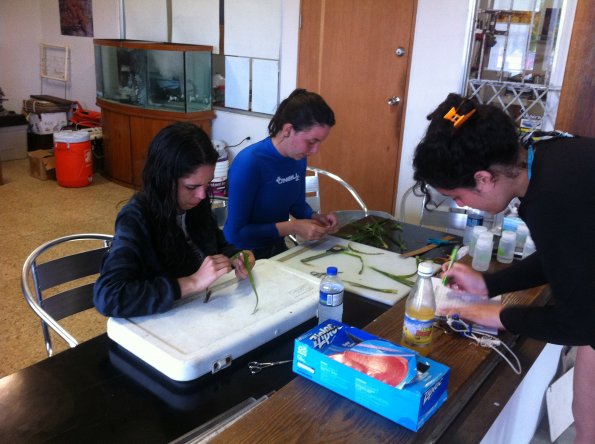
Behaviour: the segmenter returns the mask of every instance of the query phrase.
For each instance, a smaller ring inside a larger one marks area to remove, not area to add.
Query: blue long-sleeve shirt
[[[225,237],[231,243],[242,249],[254,249],[268,247],[276,243],[281,237],[275,225],[278,222],[288,221],[290,215],[297,219],[309,219],[312,215],[312,209],[305,201],[305,184],[306,160],[295,160],[281,155],[273,145],[270,137],[245,148],[235,157],[230,168],[228,180],[229,194],[227,219],[224,228]]]

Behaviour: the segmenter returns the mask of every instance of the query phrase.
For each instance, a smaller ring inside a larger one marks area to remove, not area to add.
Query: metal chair
[[[228,205],[228,198],[220,196],[215,196],[211,198],[211,210],[219,228],[223,229],[227,217]]]
[[[305,181],[306,195],[306,200],[314,211],[320,211],[321,206],[320,201],[320,192],[319,175],[324,175],[334,180],[347,189],[352,196],[357,202],[361,209],[367,216],[368,212],[368,209],[362,198],[359,195],[354,188],[337,175],[315,167],[308,166],[307,171],[313,174],[306,175]]]
[[[95,279],[89,283],[87,278],[82,285],[74,281],[95,275],[99,273],[101,262],[110,247],[113,236],[104,234],[85,233],[65,236],[47,242],[38,247],[29,255],[24,264],[21,277],[21,286],[25,299],[33,310],[41,319],[42,328],[48,357],[53,355],[52,341],[48,326],[72,348],[79,344],[77,340],[57,322],[62,319],[93,307],[93,287]],[[72,241],[91,241],[95,244],[100,241],[101,248],[90,248],[88,242],[84,243],[84,249],[78,248],[77,252],[73,253],[74,245],[65,246]],[[42,260],[48,258],[44,262],[38,261],[43,254]]]

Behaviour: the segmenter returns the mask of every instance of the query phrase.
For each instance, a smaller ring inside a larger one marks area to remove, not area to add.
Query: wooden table
[[[246,365],[249,360],[268,361],[287,359],[293,352],[293,338],[315,325],[314,319],[309,324],[300,326],[268,344],[234,361],[231,367],[187,383],[171,381],[103,335],[49,358],[0,380],[0,435],[3,441],[12,443],[59,442],[129,442],[158,443],[169,442],[202,426],[249,398],[261,399],[270,396],[220,435],[214,442],[283,442],[341,442],[478,442],[485,432],[475,419],[479,416],[489,426],[499,412],[488,399],[498,399],[502,407],[520,380],[493,352],[472,345],[462,337],[437,332],[435,345],[430,357],[452,367],[448,400],[418,432],[414,433],[326,389],[293,374],[289,365],[272,367],[256,375],[251,375]],[[401,336],[404,300],[391,307],[350,294],[345,296],[344,322],[398,343]],[[520,302],[543,305],[549,293],[540,288],[504,296],[505,303]],[[417,248],[439,233],[413,226],[404,226],[409,250]],[[536,349],[543,344],[521,338],[518,343],[523,346],[515,349],[521,358],[525,371],[535,358]],[[508,333],[500,336],[510,345],[518,339]],[[443,257],[444,251],[437,249],[430,254]]]
[[[455,334],[447,334],[437,328],[432,351],[429,357],[450,367],[451,371],[447,400],[419,431],[415,433],[334,393],[329,390],[301,377],[295,379],[267,401],[254,409],[217,437],[213,442],[222,443],[278,442],[339,443],[388,442],[392,443],[465,442],[479,442],[522,378],[517,376],[493,350],[474,345],[471,341]],[[400,302],[363,329],[397,344],[401,339],[405,300]],[[522,341],[515,347],[518,338],[508,332],[501,332],[499,338],[519,353],[524,369],[523,376],[544,344],[537,341]],[[546,286],[503,295],[503,304],[521,304],[544,305],[549,299],[549,291]],[[452,426],[454,424],[474,427],[473,431]],[[499,399],[499,407],[490,401],[490,396]],[[508,381],[507,387],[500,387],[501,381]],[[501,265],[493,261],[492,270]],[[499,393],[498,389],[504,390],[506,394]],[[501,378],[495,384],[494,378]]]

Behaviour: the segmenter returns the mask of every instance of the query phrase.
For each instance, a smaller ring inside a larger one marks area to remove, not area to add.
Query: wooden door
[[[334,110],[337,122],[318,154],[309,159],[310,165],[325,169],[339,175],[356,189],[370,209],[394,213],[395,200],[400,160],[403,120],[416,10],[416,0],[302,0],[298,63],[298,86],[320,93]],[[354,209],[358,207],[353,198],[338,185],[322,177],[321,184],[321,204],[324,212],[340,209]],[[400,97],[400,103],[390,106],[387,101],[392,97]],[[396,55],[398,47],[404,49],[404,56]]]
[[[595,84],[593,80],[595,76],[595,51],[593,44],[595,37],[595,29],[592,25],[595,21],[595,2],[583,2],[578,3],[575,15],[572,34],[558,108],[555,128],[575,134],[587,137],[595,137],[595,120],[592,113],[587,110],[595,110]]]

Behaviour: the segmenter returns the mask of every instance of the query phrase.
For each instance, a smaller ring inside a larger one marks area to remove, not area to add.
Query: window
[[[255,112],[273,114],[279,100],[279,68],[281,37],[282,0],[124,0],[124,38],[213,46],[212,73],[213,105]]]
[[[501,107],[523,128],[548,130],[553,129],[561,85],[553,80],[554,61],[559,41],[562,12],[565,5],[565,0],[478,0],[472,36],[467,78],[465,87],[467,96],[476,98],[481,103],[491,103]]]

